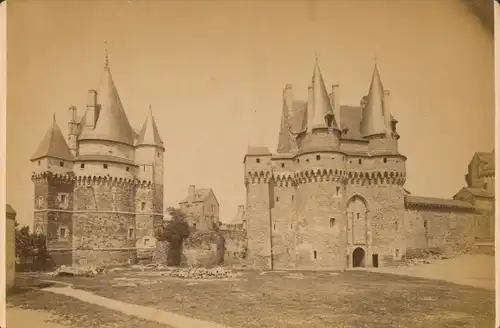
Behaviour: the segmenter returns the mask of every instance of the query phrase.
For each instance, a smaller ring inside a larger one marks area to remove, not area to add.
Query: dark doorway
[[[353,267],[364,267],[365,265],[365,250],[359,247],[353,251]]]
[[[378,268],[378,254],[373,254],[372,257],[373,267]]]

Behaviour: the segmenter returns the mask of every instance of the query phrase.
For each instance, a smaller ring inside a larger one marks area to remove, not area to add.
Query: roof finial
[[[53,113],[53,121],[55,124],[56,120],[56,115],[57,114]]]
[[[105,69],[108,69],[109,67],[108,49],[108,44],[106,40],[104,41],[105,51]]]
[[[373,58],[375,66],[377,66],[377,62],[379,58],[376,53],[375,53]]]

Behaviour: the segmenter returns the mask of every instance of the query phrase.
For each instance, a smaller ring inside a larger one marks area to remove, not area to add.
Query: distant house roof
[[[9,214],[14,214],[15,216],[16,212],[10,204],[6,204],[6,213]]]
[[[441,208],[470,209],[475,209],[472,205],[459,200],[428,197],[414,196],[409,195],[405,197],[405,201],[406,205],[411,206],[419,206],[431,208]]]
[[[479,176],[483,176],[494,175],[495,173],[495,156],[494,152],[476,152],[474,156],[475,157],[480,161],[482,165],[480,165],[479,170]]]
[[[203,202],[207,200],[209,198],[210,194],[213,194],[217,202],[218,202],[212,189],[210,188],[203,188],[199,189],[195,189],[193,195],[189,195],[183,200],[178,203],[194,203]],[[192,196],[191,200],[190,196]]]
[[[494,193],[488,191],[484,189],[476,188],[471,188],[465,187],[461,189],[454,197],[458,195],[460,193],[465,191],[476,197],[490,198],[494,198],[495,197]]]

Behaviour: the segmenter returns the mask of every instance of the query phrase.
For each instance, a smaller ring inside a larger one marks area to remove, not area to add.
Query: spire
[[[384,96],[384,88],[381,80],[376,61],[375,63],[370,88],[366,99],[366,106],[363,108],[361,124],[361,132],[364,137],[375,135],[384,134],[386,133],[383,104]]]
[[[56,122],[56,117],[54,112],[52,124],[49,129],[40,143],[36,151],[30,160],[33,161],[45,157],[50,157],[59,159],[63,160],[72,161],[74,158],[59,127]]]
[[[293,96],[292,93],[292,85],[287,84],[283,92],[283,105],[281,123],[279,135],[278,145],[277,152],[280,153],[286,153],[291,151],[290,132],[291,123],[290,118],[290,112],[292,109]]]
[[[152,113],[152,108],[150,104],[148,112],[147,117],[139,133],[136,145],[149,145],[161,147],[163,148],[163,142],[160,137],[156,123]]]
[[[107,41],[104,41],[105,49],[105,62],[104,69],[107,70],[109,69],[109,65],[108,50],[108,46]]]
[[[330,98],[326,89],[324,81],[320,70],[318,58],[316,57],[314,70],[312,78],[312,102],[311,107],[313,112],[311,115],[312,120],[311,125],[312,129],[319,128],[324,128],[333,127],[334,129],[338,129],[338,127],[334,117],[334,113],[330,102]]]
[[[133,145],[135,133],[130,125],[109,68],[109,62],[106,48],[105,59],[105,66],[100,85],[97,91],[99,108],[96,114],[96,118],[95,128],[84,127],[79,140],[91,139],[106,140],[118,142],[130,145]]]

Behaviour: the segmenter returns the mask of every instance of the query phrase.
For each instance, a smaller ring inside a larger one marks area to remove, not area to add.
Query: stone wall
[[[417,254],[424,250],[434,250],[446,254],[451,255],[464,252],[469,252],[474,247],[474,232],[476,219],[480,219],[480,215],[464,210],[440,209],[437,208],[433,209],[410,209],[405,214],[405,226],[407,246],[407,254]]]
[[[224,238],[225,244],[224,266],[237,267],[241,266],[245,263],[247,254],[247,235],[246,231],[242,230],[219,230],[222,234]]]
[[[192,266],[211,267],[219,264],[223,261],[224,251],[223,234],[215,231],[199,231],[191,234],[183,243],[181,262],[181,265],[186,266]]]

